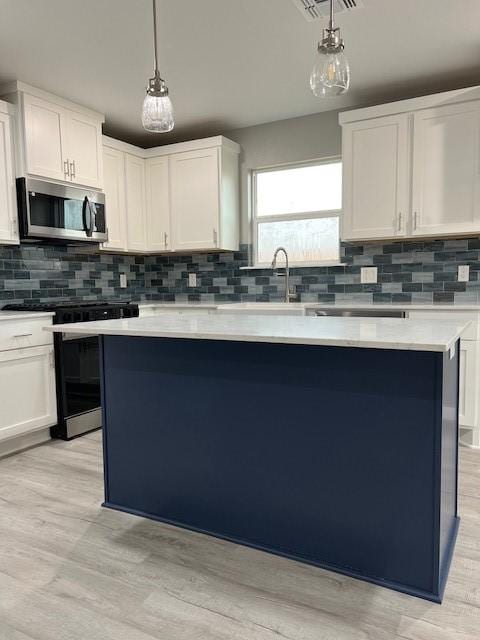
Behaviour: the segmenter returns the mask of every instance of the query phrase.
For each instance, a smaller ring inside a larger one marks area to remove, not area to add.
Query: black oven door
[[[17,182],[17,190],[21,227],[22,238],[50,239],[59,241],[86,242],[103,242],[107,240],[105,213],[104,194],[65,185],[56,184],[38,180],[19,178]]]
[[[77,334],[56,334],[56,365],[57,387],[58,425],[52,435],[66,439],[71,438],[101,427],[101,402],[99,348],[98,336],[88,336]]]

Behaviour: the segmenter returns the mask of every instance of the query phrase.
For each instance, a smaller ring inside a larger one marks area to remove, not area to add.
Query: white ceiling
[[[0,0],[0,81],[19,79],[105,113],[107,133],[146,146],[220,133],[236,128],[334,109],[384,101],[480,83],[480,0],[364,0],[367,7],[339,17],[352,74],[351,91],[345,96],[324,101],[310,95],[308,79],[322,22],[307,23],[290,0],[158,0],[161,73],[168,83],[176,112],[176,130],[167,136],[143,132],[139,116],[147,79],[153,74],[151,0]]]

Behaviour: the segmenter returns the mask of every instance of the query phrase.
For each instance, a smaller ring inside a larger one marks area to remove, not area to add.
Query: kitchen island
[[[458,348],[463,327],[451,321],[432,322],[391,319],[325,318],[282,316],[171,314],[153,317],[57,325],[51,330],[99,335],[101,346],[106,506],[206,533],[315,565],[437,602],[441,602],[457,532]]]

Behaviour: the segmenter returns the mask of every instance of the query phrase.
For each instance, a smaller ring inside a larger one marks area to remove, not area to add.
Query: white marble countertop
[[[54,316],[54,312],[33,312],[25,311],[27,312],[19,311],[0,311],[0,321],[5,320],[37,319],[36,318],[46,317],[50,318]]]
[[[193,309],[197,308],[202,309],[216,309],[225,303],[213,303],[191,302],[174,302],[146,301],[136,303],[140,309],[159,308],[187,309]]]
[[[185,302],[158,302],[153,301],[137,303],[140,309],[150,308],[175,309],[220,309],[224,310],[233,309],[240,309],[255,306],[259,308],[279,308],[295,310],[314,309],[350,309],[401,310],[435,310],[442,311],[446,310],[453,311],[475,311],[480,312],[480,304],[412,304],[406,303],[402,304],[394,303],[390,304],[384,303],[353,303],[343,302],[333,303],[299,302],[291,302],[287,304],[281,301],[263,302],[237,302],[227,303],[221,302],[217,303]]]
[[[408,303],[402,304],[394,303],[390,304],[374,303],[347,303],[339,302],[335,304],[313,303],[303,303],[306,308],[312,308],[327,309],[331,308],[340,309],[362,309],[387,310],[391,309],[403,310],[407,311],[412,310],[433,310],[442,311],[446,310],[453,311],[475,311],[480,312],[480,304],[414,304]]]
[[[51,326],[48,330],[67,333],[193,339],[262,342],[373,348],[446,352],[450,349],[468,325],[452,321],[438,321],[434,323],[420,320],[373,318],[322,318],[299,316],[232,314],[207,315],[193,312],[188,314],[166,313],[157,316],[57,325]]]

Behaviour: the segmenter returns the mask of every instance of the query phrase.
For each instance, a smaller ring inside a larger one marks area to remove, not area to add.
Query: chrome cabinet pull
[[[417,230],[417,211],[414,212],[414,216],[413,227],[414,231]]]
[[[72,161],[70,164],[70,176],[72,180],[76,177],[75,162],[76,161]]]
[[[213,239],[214,245],[216,248],[217,244],[217,232],[215,228],[213,230]]]
[[[168,242],[168,235],[165,231],[164,234],[164,244],[165,248],[167,248]]]
[[[70,177],[70,172],[69,163],[68,159],[64,161],[64,172],[65,178],[66,178]]]
[[[398,219],[398,231],[401,231],[402,229],[402,212],[399,212]]]
[[[26,333],[22,334],[18,334],[12,336],[15,338],[19,338],[32,336],[34,334],[30,333]]]

